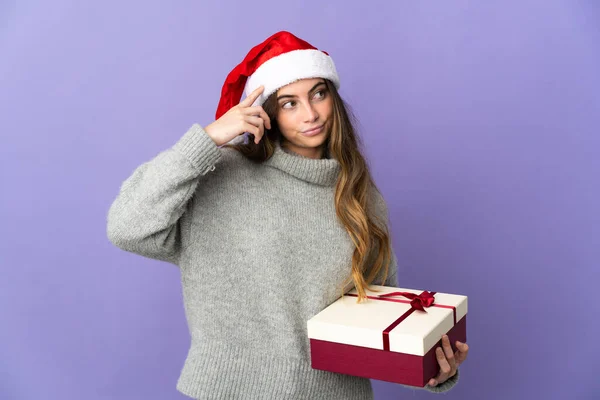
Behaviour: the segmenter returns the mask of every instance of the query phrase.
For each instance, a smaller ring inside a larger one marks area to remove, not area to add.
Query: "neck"
[[[337,160],[332,158],[314,159],[297,154],[292,151],[289,152],[283,149],[280,142],[276,140],[273,154],[267,159],[263,163],[268,166],[278,169],[294,177],[309,183],[325,186],[335,186],[341,170],[341,165]]]

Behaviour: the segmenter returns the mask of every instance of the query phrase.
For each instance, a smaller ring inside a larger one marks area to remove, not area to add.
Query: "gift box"
[[[435,352],[436,347],[442,346],[441,337],[448,334],[452,348],[456,353],[456,340],[466,343],[467,296],[375,285],[369,285],[378,291],[366,290],[369,299],[357,304],[357,292],[354,288],[309,320],[307,324],[312,368],[322,370],[413,386],[424,387],[430,379],[436,376],[440,369]]]

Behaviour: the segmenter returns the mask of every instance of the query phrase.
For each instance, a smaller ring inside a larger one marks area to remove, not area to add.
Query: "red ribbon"
[[[434,304],[435,300],[434,296],[435,292],[425,291],[418,295],[410,292],[392,292],[377,296],[382,298],[386,297],[397,296],[402,296],[408,298],[412,300],[410,303],[412,307],[416,309],[421,311],[425,311],[424,307],[429,307]]]
[[[435,300],[434,295],[438,292],[431,292],[425,291],[418,295],[408,292],[395,292],[387,293],[376,297],[370,296],[366,297],[370,299],[406,303],[410,304],[411,308],[396,320],[383,331],[383,346],[385,351],[390,351],[389,340],[389,334],[393,329],[414,312],[418,310],[421,311],[426,312],[425,307],[430,307],[432,306],[453,309],[454,325],[456,324],[456,308],[453,306],[434,304]],[[402,296],[411,299],[411,301],[387,298],[394,296]],[[349,296],[358,297],[358,294],[345,294]]]

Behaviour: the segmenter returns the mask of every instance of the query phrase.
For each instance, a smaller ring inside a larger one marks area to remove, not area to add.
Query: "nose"
[[[311,103],[309,103],[309,104],[305,106],[305,122],[311,123],[315,121],[319,118],[319,116],[317,112]]]

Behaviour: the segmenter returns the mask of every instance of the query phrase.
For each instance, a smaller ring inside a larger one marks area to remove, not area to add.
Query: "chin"
[[[319,147],[323,145],[326,141],[328,136],[324,134],[319,134],[319,135],[312,137],[301,137],[301,144],[307,147]]]

